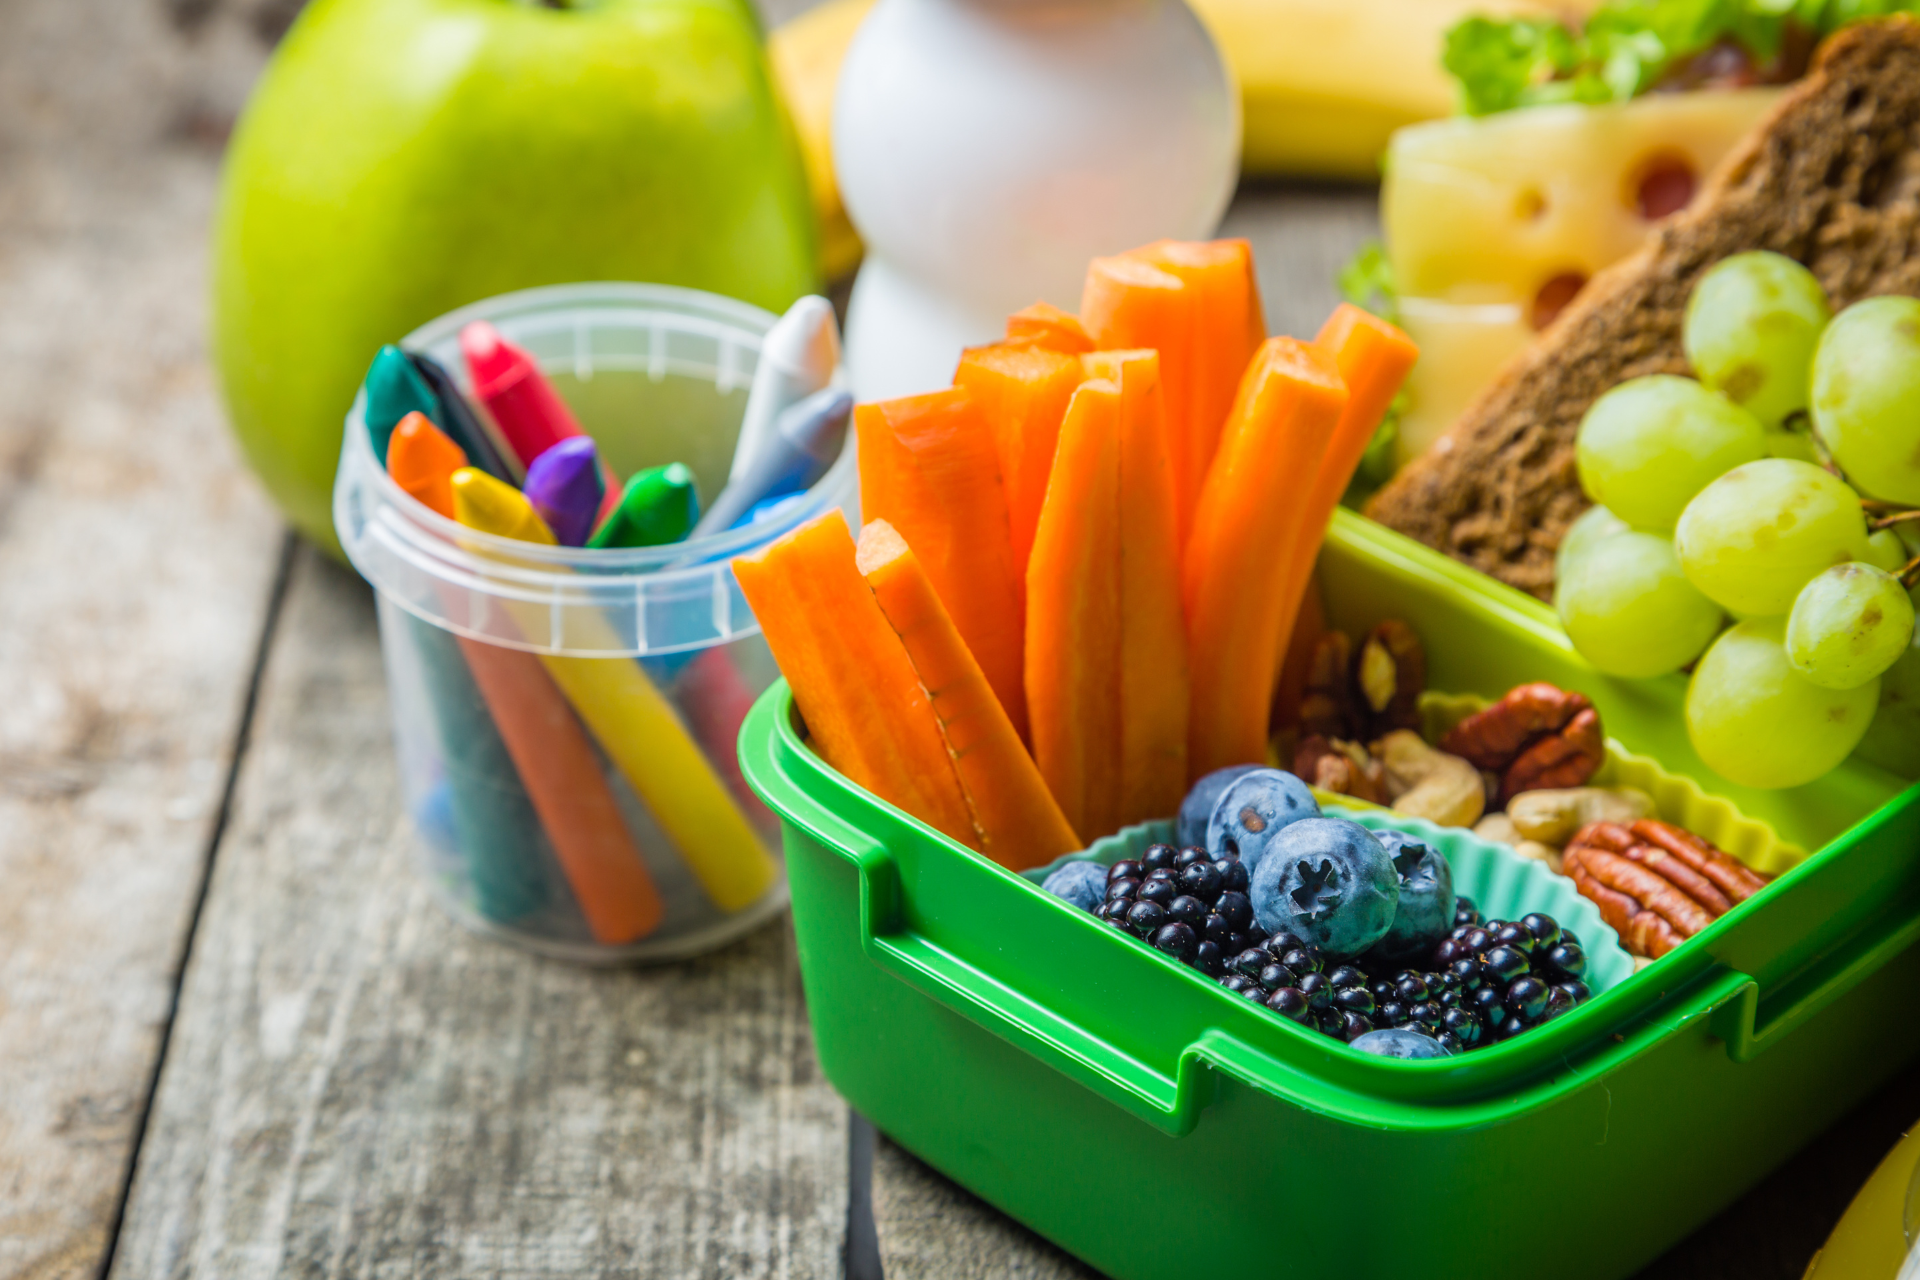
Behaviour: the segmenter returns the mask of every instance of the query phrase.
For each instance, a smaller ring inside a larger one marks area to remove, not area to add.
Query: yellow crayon
[[[671,706],[634,660],[539,655],[542,663],[638,795],[642,798],[718,907],[729,912],[742,909],[761,897],[777,875],[776,865]],[[452,476],[456,518],[463,525],[494,535],[552,546],[556,539],[520,491],[470,466]],[[585,648],[620,648],[609,624],[590,610],[575,610],[568,628],[570,638]],[[546,634],[549,619],[544,606],[528,602],[504,601],[526,635]]]

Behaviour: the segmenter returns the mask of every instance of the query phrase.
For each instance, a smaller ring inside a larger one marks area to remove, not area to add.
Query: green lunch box
[[[1852,763],[1810,787],[1766,794],[1725,786],[1690,751],[1680,719],[1685,680],[1613,681],[1583,664],[1546,607],[1349,512],[1336,515],[1318,566],[1330,625],[1358,634],[1389,615],[1406,619],[1427,643],[1432,688],[1494,698],[1521,681],[1546,680],[1588,693],[1612,738],[1770,825],[1786,844],[1817,851],[1692,941],[1562,1018],[1494,1047],[1436,1062],[1375,1059],[1275,1016],[969,851],[849,782],[802,740],[784,683],[763,695],[742,729],[740,751],[748,780],[783,821],[797,943],[820,1062],[848,1101],[909,1150],[1022,1222],[1116,1278],[1224,1275],[1486,1277],[1548,1269],[1568,1279],[1627,1275],[1713,1214],[1920,1052],[1920,788]]]

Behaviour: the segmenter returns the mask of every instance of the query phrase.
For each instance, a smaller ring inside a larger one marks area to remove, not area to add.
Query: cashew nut
[[[1647,793],[1633,788],[1577,788],[1532,790],[1514,797],[1507,806],[1507,811],[1521,836],[1557,846],[1566,844],[1576,832],[1592,822],[1604,821],[1627,825],[1653,814],[1653,800]]]
[[[1465,760],[1433,749],[1411,730],[1395,730],[1373,744],[1373,754],[1385,767],[1390,795],[1394,796],[1392,808],[1397,812],[1428,819],[1440,825],[1470,827],[1481,817],[1485,806],[1485,791],[1478,771]]]
[[[1538,841],[1522,838],[1515,846],[1515,851],[1520,857],[1541,862],[1556,874],[1564,874],[1562,849]]]
[[[1514,846],[1518,844],[1521,838],[1511,818],[1504,812],[1497,812],[1482,817],[1473,829],[1475,835],[1490,842]]]

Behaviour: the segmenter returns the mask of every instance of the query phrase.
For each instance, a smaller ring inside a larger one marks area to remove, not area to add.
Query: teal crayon
[[[552,890],[541,864],[541,825],[453,634],[398,609],[392,612],[405,620],[405,639],[412,644],[427,687],[425,692],[437,725],[449,788],[451,827],[482,917],[502,924],[518,920],[548,906]]]
[[[409,412],[420,412],[464,451],[471,464],[506,481],[517,481],[492,440],[444,370],[425,356],[413,356],[391,343],[378,351],[365,379],[365,418],[371,444],[384,468],[393,431]]]

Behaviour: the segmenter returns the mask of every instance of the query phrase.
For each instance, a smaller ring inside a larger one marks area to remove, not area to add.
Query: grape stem
[[[1915,556],[1895,575],[1902,587],[1909,591],[1913,591],[1920,583],[1920,556]]]
[[[1920,521],[1920,509],[1910,509],[1869,521],[1869,527],[1872,532],[1879,532],[1893,527],[1899,524]]]

